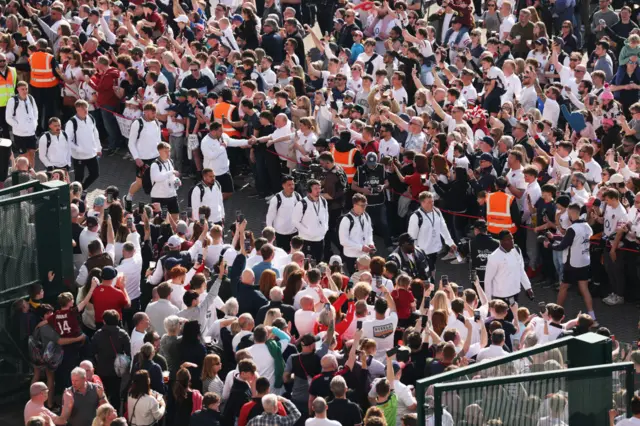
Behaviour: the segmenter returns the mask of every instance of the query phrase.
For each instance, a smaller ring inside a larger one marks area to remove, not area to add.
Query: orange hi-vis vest
[[[331,152],[334,158],[335,164],[341,167],[344,171],[347,177],[348,184],[352,184],[357,169],[354,164],[354,156],[358,149],[354,148],[349,151],[345,152],[340,152],[335,150],[335,147],[331,147]]]
[[[224,117],[231,121],[231,115],[235,106],[224,102],[220,102],[214,106],[213,114],[215,120],[223,124],[223,132],[229,136],[237,138],[241,136],[240,132],[228,124],[224,124],[222,121],[222,117]]]
[[[513,223],[510,212],[511,204],[515,201],[515,197],[500,191],[487,194],[486,202],[487,228],[490,233],[497,234],[503,230],[507,230],[513,234],[517,229],[516,225]]]
[[[28,61],[31,67],[30,78],[30,83],[33,87],[40,88],[52,88],[58,86],[58,79],[54,73],[51,65],[53,57],[54,56],[46,52],[38,51],[29,57]]]

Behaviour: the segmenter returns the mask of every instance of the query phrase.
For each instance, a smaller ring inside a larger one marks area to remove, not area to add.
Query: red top
[[[359,143],[362,148],[362,156],[366,156],[369,152],[373,152],[377,154],[378,154],[379,150],[379,142],[374,140],[366,144],[363,143]]]
[[[412,313],[412,309],[411,304],[415,302],[415,299],[411,291],[409,291],[403,288],[397,288],[392,291],[391,295],[396,305],[396,309],[397,313],[399,319],[408,319]]]
[[[49,324],[57,331],[61,338],[74,337],[80,336],[81,330],[78,321],[78,310],[75,306],[69,309],[63,309],[55,311],[53,315],[48,320]]]
[[[409,185],[411,191],[412,199],[417,200],[420,193],[424,191],[428,191],[430,187],[429,178],[428,174],[424,174],[422,175],[417,172],[413,174],[405,177],[405,184]],[[426,181],[427,185],[426,186],[422,184],[422,176]]]
[[[355,314],[355,303],[351,301],[352,302],[348,302],[348,308],[347,313],[344,319],[335,325],[335,332],[338,333],[337,349],[341,349],[343,342],[342,336],[349,328],[354,318]],[[348,299],[346,294],[342,293],[338,298],[332,305],[337,312],[340,311],[342,306]],[[323,325],[316,322],[314,325],[314,334],[318,334],[323,331],[327,331],[327,327]]]
[[[97,97],[97,106],[103,106],[115,108],[120,105],[120,99],[115,94],[113,87],[118,86],[119,72],[116,68],[110,67],[103,73],[96,74],[90,79],[89,84],[96,91]]]
[[[150,15],[146,15],[145,14],[144,19],[155,24],[153,30],[162,33],[164,33],[165,29],[165,26],[163,21],[160,15],[156,12],[152,12]]]
[[[122,317],[122,308],[126,307],[127,301],[123,292],[116,288],[110,285],[103,285],[101,284],[95,289],[92,297],[95,313],[95,321],[101,323],[103,322],[103,312],[110,309],[116,309]]]
[[[103,383],[101,379],[98,375],[94,373],[91,380],[86,380],[88,381],[95,384],[99,385],[100,387],[104,387]]]
[[[239,414],[237,426],[246,426],[246,425],[250,419],[248,417],[252,410],[258,403],[255,397],[252,401],[246,403],[242,406]],[[277,405],[278,409],[277,414],[283,417],[287,415],[286,409],[282,403],[278,400]],[[262,414],[263,410],[258,414]]]
[[[93,51],[95,52],[90,53],[86,51],[83,51],[81,55],[83,62],[95,62],[101,55],[101,53],[97,50]]]

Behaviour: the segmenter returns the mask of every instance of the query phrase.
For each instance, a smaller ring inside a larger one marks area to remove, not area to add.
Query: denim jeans
[[[104,126],[108,136],[109,142],[108,149],[113,149],[118,148],[124,146],[123,140],[117,120],[115,115],[109,110],[101,109],[101,115]]]
[[[563,251],[553,251],[553,260],[560,283],[563,279]]]

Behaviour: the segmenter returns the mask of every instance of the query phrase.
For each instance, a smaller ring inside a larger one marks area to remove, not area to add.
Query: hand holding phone
[[[357,320],[357,330],[361,330],[362,329],[363,321],[359,320]]]
[[[391,349],[386,351],[386,354],[389,358],[395,355],[396,355],[397,351],[397,347],[396,349],[395,347]]]

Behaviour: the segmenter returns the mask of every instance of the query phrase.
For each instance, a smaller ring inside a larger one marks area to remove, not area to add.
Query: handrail
[[[476,363],[471,365],[418,380],[416,384],[429,386],[436,383],[447,381],[465,376],[476,372],[482,370],[503,365],[509,362],[518,360],[564,346],[570,341],[577,337],[572,336],[568,336],[542,345],[536,346],[518,351],[505,356],[480,363]]]
[[[552,371],[546,371],[509,376],[480,379],[464,382],[442,383],[434,384],[434,392],[437,390],[443,392],[459,390],[461,388],[470,389],[486,386],[490,386],[517,383],[542,379],[552,379],[560,377],[570,378],[575,376],[579,376],[586,372],[593,374],[597,374],[601,372],[608,372],[622,370],[633,370],[635,365],[631,362],[608,364],[596,366],[578,367]]]
[[[11,193],[20,191],[28,189],[34,186],[38,191],[41,187],[41,182],[35,179],[24,183],[4,188],[0,190],[0,197]]]
[[[34,192],[18,196],[5,199],[0,199],[0,207],[6,205],[16,204],[21,202],[34,200],[44,198],[45,196],[54,194],[59,191],[56,189],[41,189]],[[0,197],[4,194],[0,193]],[[27,185],[31,182],[24,184]],[[25,188],[20,189],[24,190]]]
[[[604,376],[606,372],[624,371],[626,374],[625,387],[627,390],[627,416],[631,416],[631,397],[633,396],[634,376],[635,369],[633,362],[624,362],[626,363],[609,364],[571,368],[560,370],[531,373],[494,378],[478,379],[471,381],[447,383],[438,383],[433,385],[433,392],[434,424],[438,425],[442,424],[443,407],[442,400],[442,393],[466,389],[474,389],[484,387],[506,385],[516,383],[520,383],[531,382],[537,380],[551,380],[559,378],[587,377],[591,378]]]

